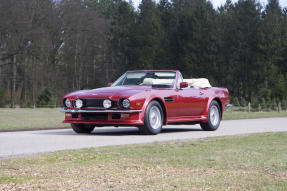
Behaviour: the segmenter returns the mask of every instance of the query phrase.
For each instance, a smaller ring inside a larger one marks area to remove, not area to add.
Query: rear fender
[[[223,106],[222,103],[219,97],[214,97],[216,98],[210,98],[209,97],[208,102],[205,109],[203,113],[203,115],[208,116],[209,112],[209,109],[212,102],[214,100],[218,102],[221,110],[221,118],[222,120],[223,112],[223,108],[222,110]]]

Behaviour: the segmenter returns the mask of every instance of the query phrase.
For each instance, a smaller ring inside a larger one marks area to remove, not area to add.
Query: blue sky
[[[208,0],[213,3],[214,7],[216,8],[221,5],[225,3],[226,0]],[[279,0],[281,7],[286,7],[287,9],[287,0]],[[141,1],[142,0],[131,0],[134,2],[134,6],[137,7],[138,7],[138,6]],[[261,5],[266,5],[268,1],[269,0],[261,0],[259,1],[263,4]],[[233,0],[231,1],[235,2],[238,0]],[[160,0],[155,0],[158,1]]]

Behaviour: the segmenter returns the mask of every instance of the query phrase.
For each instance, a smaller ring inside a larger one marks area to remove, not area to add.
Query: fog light
[[[67,117],[71,117],[73,115],[70,113],[65,113],[66,118]]]

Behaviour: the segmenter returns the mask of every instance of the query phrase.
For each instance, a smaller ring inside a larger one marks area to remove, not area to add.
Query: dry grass
[[[16,159],[0,160],[0,190],[287,190],[287,133],[270,133],[245,136],[240,136],[212,138],[181,142],[158,143],[145,145],[129,146],[107,147],[95,149],[87,149],[78,151],[60,152]]]

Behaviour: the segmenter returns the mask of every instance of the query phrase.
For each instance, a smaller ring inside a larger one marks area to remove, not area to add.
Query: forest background
[[[215,9],[210,1],[202,0],[162,0],[157,3],[151,0],[142,0],[137,10],[133,7],[132,3],[121,0],[0,0],[0,107],[37,107],[55,105],[61,105],[61,97],[68,92],[81,89],[90,89],[105,86],[116,79],[126,70],[141,69],[179,69],[185,78],[196,78],[201,77],[208,78],[213,86],[227,87],[231,95],[233,104],[246,106],[249,101],[255,108],[259,104],[263,107],[274,107],[279,104],[286,108],[287,90],[287,9],[280,7],[278,0],[271,0],[264,6],[255,0],[243,0],[233,3],[229,0],[222,6]]]

